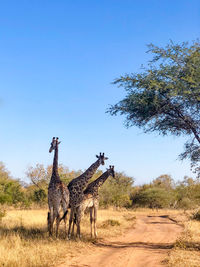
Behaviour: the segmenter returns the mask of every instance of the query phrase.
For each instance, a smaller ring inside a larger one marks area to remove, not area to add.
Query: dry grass
[[[60,227],[60,235],[58,239],[48,237],[46,226],[46,222],[47,210],[9,210],[0,224],[0,266],[9,267],[19,267],[43,266],[41,267],[57,265],[63,257],[64,258],[70,260],[70,258],[74,257],[78,254],[84,253],[85,250],[93,246],[90,236],[89,216],[85,216],[82,222],[82,240],[73,240],[69,241],[64,238],[63,225],[62,223]],[[124,232],[128,228],[132,226],[134,222],[134,212],[124,210],[118,211],[110,209],[111,210],[99,210],[97,227],[98,225],[98,233],[101,238],[118,235]],[[109,221],[115,221],[114,225],[110,223],[106,223]]]
[[[171,251],[169,256],[168,263],[170,267],[199,267],[200,265],[200,222],[195,220],[191,220],[191,215],[189,212],[187,215],[187,219],[183,222],[184,226],[184,230],[181,236],[177,241],[175,245],[175,248]]]
[[[40,210],[12,210],[8,211],[0,224],[0,266],[9,267],[35,267],[56,266],[63,261],[68,261],[75,256],[83,254],[86,250],[94,248],[90,234],[89,218],[87,214],[83,220],[81,225],[82,235],[82,240],[73,240],[69,241],[64,238],[63,223],[60,227],[60,234],[58,239],[48,237],[46,226],[46,222],[47,210]],[[137,209],[136,211],[118,210],[108,209],[110,210],[99,210],[98,217],[98,232],[99,238],[107,238],[119,235],[125,232],[127,228],[132,228],[138,215],[151,215],[168,214],[172,218],[179,222],[184,224],[184,231],[182,235],[177,241],[174,248],[171,251],[168,258],[168,265],[172,267],[200,267],[200,222],[190,219],[190,213],[186,218],[184,214],[179,211],[164,210],[154,211],[147,209]]]

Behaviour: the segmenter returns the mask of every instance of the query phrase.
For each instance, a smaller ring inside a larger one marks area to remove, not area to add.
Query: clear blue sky
[[[83,1],[56,0],[30,1],[8,1],[0,2],[0,148],[0,161],[4,162],[14,177],[25,179],[25,171],[28,166],[38,163],[51,164],[53,155],[48,153],[50,141],[53,136],[59,136],[62,141],[60,147],[59,162],[65,164],[71,169],[86,169],[95,159],[95,154],[104,151],[109,158],[108,164],[114,164],[117,171],[123,171],[136,178],[136,184],[148,182],[163,173],[171,174],[176,180],[182,179],[184,175],[191,175],[189,162],[180,163],[177,159],[178,155],[183,149],[184,138],[160,137],[155,134],[144,134],[137,128],[124,129],[122,117],[112,117],[105,112],[109,105],[118,102],[124,95],[123,91],[110,83],[121,74],[140,71],[141,64],[145,64],[150,57],[146,53],[146,45],[151,42],[157,45],[164,45],[171,39],[175,42],[190,41],[199,37],[200,21],[200,2],[193,0],[178,0],[174,1],[146,0],[135,1],[131,0]]]

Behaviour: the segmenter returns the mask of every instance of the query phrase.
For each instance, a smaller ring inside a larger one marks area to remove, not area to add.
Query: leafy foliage
[[[112,115],[120,114],[126,116],[126,127],[137,126],[141,128],[146,132],[152,132],[156,131],[163,135],[172,134],[178,136],[183,134],[191,137],[185,145],[185,150],[180,156],[181,159],[188,158],[192,161],[192,166],[196,172],[200,172],[198,165],[200,158],[200,41],[195,41],[191,46],[187,43],[177,44],[171,42],[164,48],[150,44],[148,52],[153,54],[153,59],[149,62],[148,66],[143,73],[135,74],[127,74],[115,80],[114,84],[124,87],[127,94],[123,100],[116,104],[111,106],[108,112]]]
[[[133,203],[133,205],[142,207],[146,207],[154,209],[155,208],[165,208],[170,206],[171,198],[170,194],[164,188],[148,187],[150,188],[140,190],[140,191],[135,194],[132,199]]]
[[[0,204],[6,204],[4,203],[11,204],[16,204],[22,201],[23,201],[24,194],[21,187],[20,182],[11,178],[9,173],[5,168],[4,164],[1,161],[0,163]]]
[[[40,203],[44,204],[45,203],[47,199],[47,195],[45,191],[46,190],[40,189],[36,190],[34,192],[34,201],[38,203],[38,204],[42,204]]]
[[[112,205],[118,207],[127,207],[131,206],[130,194],[132,190],[132,187],[134,180],[133,178],[128,176],[122,172],[116,172],[115,175],[115,179],[113,178],[109,178],[100,189],[99,194],[100,192],[100,205],[106,207],[110,205]]]

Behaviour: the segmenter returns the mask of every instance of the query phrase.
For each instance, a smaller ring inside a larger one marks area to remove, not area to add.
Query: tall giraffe
[[[115,178],[114,166],[110,165],[106,172],[105,172],[98,178],[89,184],[87,187],[84,191],[84,196],[83,200],[80,205],[77,209],[75,219],[73,223],[73,232],[74,230],[74,223],[78,224],[77,225],[77,234],[80,238],[79,226],[82,218],[87,207],[90,211],[90,221],[91,233],[91,237],[93,236],[92,229],[92,225],[94,222],[94,233],[95,239],[97,236],[97,227],[96,229],[97,214],[99,203],[99,195],[98,191],[99,189],[107,179],[110,175],[114,178]]]
[[[57,136],[57,138],[53,137],[49,151],[51,153],[54,149],[54,155],[52,173],[51,179],[48,188],[48,203],[49,207],[48,218],[48,229],[50,237],[53,233],[53,224],[56,217],[56,238],[58,235],[58,230],[60,222],[60,206],[62,206],[63,212],[67,213],[68,208],[69,204],[69,191],[68,189],[60,179],[60,177],[58,173],[58,146],[60,143]],[[65,226],[65,234],[66,232],[66,218],[64,218]]]
[[[68,188],[70,193],[70,204],[69,204],[71,209],[69,223],[68,234],[68,238],[72,237],[71,236],[71,226],[74,216],[75,211],[82,201],[84,196],[83,192],[87,185],[89,181],[100,165],[104,165],[105,164],[104,161],[108,159],[108,158],[104,156],[104,153],[100,154],[100,156],[96,155],[97,159],[97,161],[90,166],[85,172],[76,178],[75,178],[68,184]],[[79,223],[78,228],[79,234],[80,232],[80,225]]]

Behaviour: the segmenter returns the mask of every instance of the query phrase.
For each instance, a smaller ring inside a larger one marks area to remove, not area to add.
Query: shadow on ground
[[[109,247],[118,249],[129,248],[139,248],[156,249],[170,249],[174,247],[174,243],[159,243],[141,242],[132,242],[128,243],[122,242],[114,242],[110,243],[96,242],[95,241],[92,243],[99,247]]]

